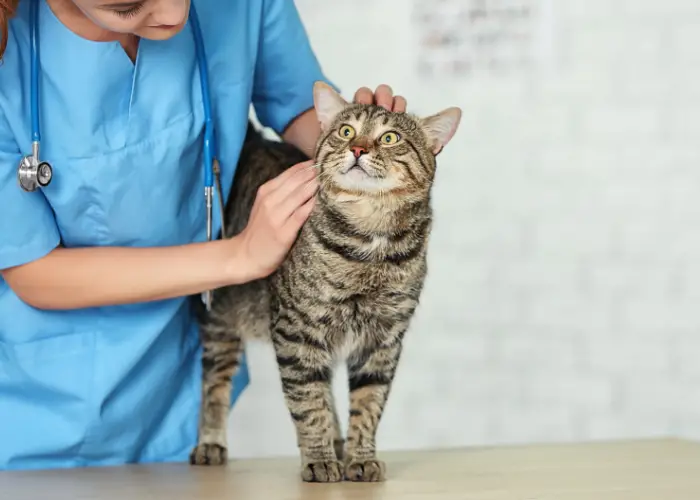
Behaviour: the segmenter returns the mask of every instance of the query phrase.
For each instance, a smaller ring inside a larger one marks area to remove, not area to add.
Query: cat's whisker
[[[320,163],[315,163],[305,167],[303,169],[305,172],[311,170],[320,169],[321,165]]]

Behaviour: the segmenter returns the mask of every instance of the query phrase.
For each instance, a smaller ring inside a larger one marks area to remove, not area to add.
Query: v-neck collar
[[[85,145],[87,154],[108,150],[116,150],[147,138],[179,117],[192,112],[192,106],[200,102],[195,52],[190,23],[171,39],[159,41],[140,39],[135,63],[131,60],[119,42],[98,42],[84,39],[65,26],[55,15],[45,0],[41,0],[39,18],[42,84],[50,86],[53,98],[65,108],[65,116],[80,128],[94,145]]]
[[[82,51],[90,47],[96,51],[103,51],[107,54],[116,53],[117,57],[124,68],[134,70],[135,64],[131,59],[118,41],[93,41],[82,37],[78,35],[66,26],[56,15],[51,8],[46,0],[39,0],[41,3],[41,9],[39,13],[39,22],[42,33],[48,33],[48,36],[59,36],[62,38],[56,40],[56,46],[61,47],[64,42],[67,48],[80,48]]]
[[[128,120],[134,85],[134,79],[145,44],[139,47],[136,63],[132,62],[118,41],[93,41],[81,37],[69,29],[58,19],[45,0],[41,0],[39,16],[40,44],[40,57],[43,81],[42,86],[50,85],[56,94],[52,98],[67,107],[66,115],[82,128],[86,126],[93,137],[104,137],[104,141],[92,147],[101,150],[122,148],[128,140],[126,124]]]

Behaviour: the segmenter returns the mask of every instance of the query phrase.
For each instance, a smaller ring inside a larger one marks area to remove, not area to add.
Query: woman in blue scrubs
[[[265,196],[259,194],[246,231],[230,241],[206,241],[202,178],[203,107],[187,0],[39,0],[40,116],[42,127],[42,158],[52,163],[55,178],[46,188],[25,193],[17,183],[17,164],[31,146],[30,75],[30,0],[0,0],[0,340],[0,469],[69,467],[137,462],[186,461],[196,439],[200,389],[199,337],[187,296],[270,274],[280,263],[312,206],[316,181],[313,171],[301,163],[270,183]],[[319,131],[312,100],[313,81],[326,80],[312,50],[292,0],[194,0],[204,37],[223,192],[229,191],[252,104],[260,121],[311,156]],[[356,92],[355,99],[402,111],[407,103],[382,85],[373,93],[365,87]],[[245,364],[235,381],[234,403],[248,380]],[[215,216],[214,235],[221,227]]]

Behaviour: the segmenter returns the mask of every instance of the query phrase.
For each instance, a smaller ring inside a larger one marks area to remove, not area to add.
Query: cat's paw
[[[369,459],[367,460],[353,460],[346,464],[344,472],[346,480],[360,482],[381,482],[385,480],[386,467],[384,462],[376,459]]]
[[[203,443],[195,447],[190,454],[190,463],[194,465],[224,465],[227,461],[227,449],[217,444],[211,443]]]
[[[340,482],[343,478],[343,467],[341,462],[337,461],[323,461],[319,462],[310,462],[305,464],[302,469],[301,476],[304,482],[320,482],[324,483],[333,482]]]

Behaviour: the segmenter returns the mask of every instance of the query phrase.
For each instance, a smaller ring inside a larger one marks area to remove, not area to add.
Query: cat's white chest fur
[[[334,351],[334,358],[337,362],[341,362],[347,360],[351,355],[356,350],[359,345],[359,340],[357,335],[352,331],[349,330],[345,332],[344,338],[336,347]]]
[[[361,249],[362,253],[366,256],[370,256],[376,253],[384,251],[387,247],[389,242],[387,236],[374,236],[370,241],[361,245]]]

